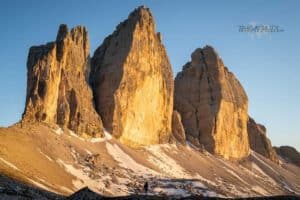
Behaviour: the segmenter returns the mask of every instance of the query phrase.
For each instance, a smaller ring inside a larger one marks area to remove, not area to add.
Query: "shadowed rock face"
[[[94,136],[99,135],[103,135],[102,122],[95,110],[93,106],[92,92],[88,84],[87,79],[89,68],[89,42],[87,32],[85,28],[80,26],[76,27],[69,31],[66,25],[61,25],[58,32],[57,37],[55,42],[51,42],[44,45],[31,47],[29,51],[27,66],[27,88],[26,105],[23,117],[23,122],[34,121],[58,124],[74,131],[79,134],[85,134]]]
[[[278,155],[288,162],[292,163],[300,167],[300,154],[295,148],[288,146],[281,146],[279,147],[274,147]]]
[[[90,82],[93,88],[95,104],[96,108],[102,119],[105,127],[107,129],[122,142],[132,146],[146,145],[151,144],[164,143],[168,141],[171,133],[171,122],[173,107],[173,79],[171,67],[164,47],[162,43],[160,34],[155,32],[155,25],[153,17],[149,10],[143,7],[139,7],[130,14],[127,20],[119,24],[114,32],[104,40],[103,44],[96,50],[91,62],[91,73]]]
[[[178,142],[184,145],[186,144],[186,138],[184,128],[181,121],[181,117],[179,113],[175,110],[174,109],[172,116],[172,133],[177,142]]]
[[[222,61],[212,47],[207,46],[202,49],[196,49],[191,56],[191,61],[184,65],[182,71],[175,77],[175,92],[174,107],[181,115],[187,138],[196,145],[203,145],[208,151],[222,156],[228,159],[230,158],[237,159],[247,156],[249,153],[249,145],[247,132],[248,106],[247,96],[242,86],[232,73],[225,67]]]
[[[249,116],[248,125],[248,132],[250,147],[253,150],[271,160],[276,163],[279,163],[279,161],[276,153],[272,146],[271,141],[267,138],[266,133],[266,129],[263,125],[259,124],[258,124],[250,117]]]

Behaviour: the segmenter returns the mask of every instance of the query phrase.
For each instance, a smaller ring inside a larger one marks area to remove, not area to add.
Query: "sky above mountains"
[[[190,60],[190,55],[196,48],[205,46],[207,44],[212,45],[223,59],[225,65],[237,76],[247,93],[249,100],[249,113],[256,121],[266,126],[273,145],[293,145],[300,151],[300,109],[298,105],[300,101],[300,53],[299,49],[300,39],[300,13],[300,1],[272,1],[272,5],[269,1],[209,1],[209,3],[202,1],[114,1],[98,1],[94,0],[84,1],[77,0],[69,1],[46,1],[30,0],[26,1],[4,0],[0,3],[0,21],[1,25],[0,40],[1,47],[0,54],[0,126],[8,126],[18,121],[21,117],[24,108],[26,92],[26,68],[27,56],[30,46],[43,44],[55,39],[59,24],[65,23],[70,27],[81,25],[86,26],[89,32],[92,54],[108,34],[112,33],[117,25],[126,18],[131,11],[140,5],[144,5],[150,8],[155,18],[157,31],[161,33],[175,75],[180,71],[183,65]],[[281,32],[240,32],[241,26],[253,28],[257,25],[263,25],[269,27],[279,26]]]

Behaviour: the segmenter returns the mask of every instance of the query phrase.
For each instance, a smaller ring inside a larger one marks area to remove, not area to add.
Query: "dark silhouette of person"
[[[145,182],[144,187],[144,192],[147,193],[148,193],[149,186],[148,182]]]

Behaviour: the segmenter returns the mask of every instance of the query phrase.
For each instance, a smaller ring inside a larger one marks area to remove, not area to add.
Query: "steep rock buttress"
[[[249,154],[249,145],[247,132],[248,108],[248,101],[247,96],[242,86],[232,73],[225,67],[221,59],[212,47],[206,46],[207,47],[196,49],[192,54],[191,61],[184,65],[182,71],[176,76],[175,81],[174,107],[181,115],[186,134],[188,140],[197,145],[203,145],[208,151],[222,156],[228,159],[232,158],[237,159],[245,157]]]
[[[26,106],[23,115],[23,122],[30,122],[34,121],[57,124],[70,129],[79,134],[86,134],[92,136],[103,136],[103,129],[102,122],[93,106],[93,101],[92,92],[88,83],[89,59],[89,43],[88,34],[85,28],[80,26],[74,28],[69,32],[67,25],[61,25],[58,32],[56,40],[45,45],[31,47],[29,51],[27,66],[27,87]]]
[[[109,130],[112,134],[122,142],[131,146],[135,146],[162,143],[168,142],[171,132],[171,128],[173,105],[173,77],[171,68],[167,54],[161,40],[161,35],[155,31],[155,25],[153,17],[148,8],[140,7],[132,12],[126,20],[119,24],[114,32],[104,40],[103,44],[96,50],[91,61],[91,73],[90,82],[93,89],[96,108],[102,119],[105,128]]]
[[[259,153],[269,159],[276,163],[279,163],[278,157],[276,152],[275,149],[273,149],[271,142],[267,137],[266,132],[266,128],[262,125],[257,123],[250,117],[249,116],[248,123],[248,134],[249,138],[250,148],[258,153]]]

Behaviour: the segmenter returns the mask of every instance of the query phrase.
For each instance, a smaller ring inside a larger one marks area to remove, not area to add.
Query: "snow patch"
[[[41,183],[40,183],[29,178],[26,178],[36,186],[43,189],[48,191],[55,192],[55,191]]]
[[[86,149],[85,150],[88,155],[92,155],[92,152]]]
[[[175,196],[186,197],[191,195],[189,194],[185,191],[186,190],[175,188],[164,188],[156,187],[158,188],[154,188],[153,191],[155,193],[160,193],[170,196]]]
[[[186,141],[187,146],[186,144],[186,146],[188,150],[192,151],[197,150],[197,151],[200,149],[188,141]]]
[[[245,181],[237,174],[233,171],[225,167],[223,167],[226,171],[239,180],[246,185],[250,185]]]
[[[112,139],[112,137],[110,133],[105,130],[104,131],[104,137],[102,138],[93,138],[89,141],[93,143],[97,143],[107,141]]]
[[[277,171],[276,171],[269,165],[262,160],[252,151],[251,152],[251,153],[256,160],[257,160],[262,164],[268,168],[272,171],[277,175],[279,175]]]
[[[268,192],[261,187],[259,186],[252,186],[252,188],[251,189],[256,192],[260,194],[261,195],[265,196],[270,195]]]
[[[171,196],[175,199],[181,197],[185,197],[189,196],[193,194],[207,196],[211,196],[215,197],[220,196],[215,193],[215,192],[208,190],[208,188],[198,180],[194,179],[190,180],[181,180],[175,181],[169,180],[160,180],[156,182],[155,181],[154,187],[150,187],[150,194],[157,195],[166,195]]]
[[[68,188],[63,186],[59,186],[60,189],[66,191],[64,192],[69,192],[67,193],[72,194],[74,191]]]
[[[21,171],[18,169],[19,168],[15,166],[15,165],[8,161],[0,157],[0,160],[8,166],[18,171]]]
[[[72,181],[76,191],[82,188],[87,186],[93,190],[97,192],[102,193],[106,191],[117,196],[123,195],[127,195],[129,194],[128,189],[125,184],[120,184],[120,185],[112,183],[112,179],[108,174],[98,173],[93,175],[97,175],[95,176],[90,176],[92,169],[86,166],[81,165],[75,166],[71,164],[66,163],[58,158],[57,163],[64,167],[67,172],[77,178]],[[106,183],[110,183],[107,186]],[[99,177],[97,178],[94,177]]]
[[[258,166],[254,163],[252,161],[251,165],[252,169],[253,169],[260,173],[260,175],[267,176],[265,177],[269,176]]]
[[[104,131],[105,137],[107,140],[111,140],[112,138],[111,134],[107,131],[105,129]]]
[[[62,135],[63,133],[63,131],[60,127],[55,130],[53,131],[58,135]]]
[[[108,142],[107,141],[106,146],[107,150],[110,155],[118,162],[119,162],[119,166],[120,166],[126,169],[130,169],[134,171],[136,173],[138,173],[142,175],[151,174],[156,174],[158,173],[138,163],[134,160],[127,154],[116,144],[112,144]]]
[[[83,141],[85,141],[85,140],[76,134],[71,130],[69,130],[70,135],[79,139]]]
[[[106,139],[104,138],[92,138],[90,141],[90,142],[95,143],[97,143],[106,141]]]
[[[38,148],[39,153],[41,153],[44,157],[48,159],[49,161],[54,162],[50,157],[41,151],[42,150]]]
[[[183,178],[185,177],[189,177],[189,176],[185,170],[172,158],[163,152],[163,150],[160,145],[151,145],[153,146],[145,147],[145,149],[153,155],[151,155],[148,156],[148,161],[159,168],[162,172],[164,172],[173,177]]]
[[[82,169],[75,168],[72,164],[68,164],[66,163],[62,160],[58,159],[57,162],[64,167],[66,171],[78,179],[73,180],[72,182],[74,186],[76,189],[80,189],[87,186],[94,190],[99,191],[100,191],[100,189],[105,187],[105,186],[101,180],[97,180],[97,179],[94,180],[89,177]]]
[[[290,192],[295,194],[299,195],[300,193],[297,192],[290,188],[290,187],[286,182],[282,180],[283,187]]]
[[[214,182],[201,176],[200,174],[196,174],[194,177],[197,179],[198,179],[211,185],[216,186],[218,185]]]

